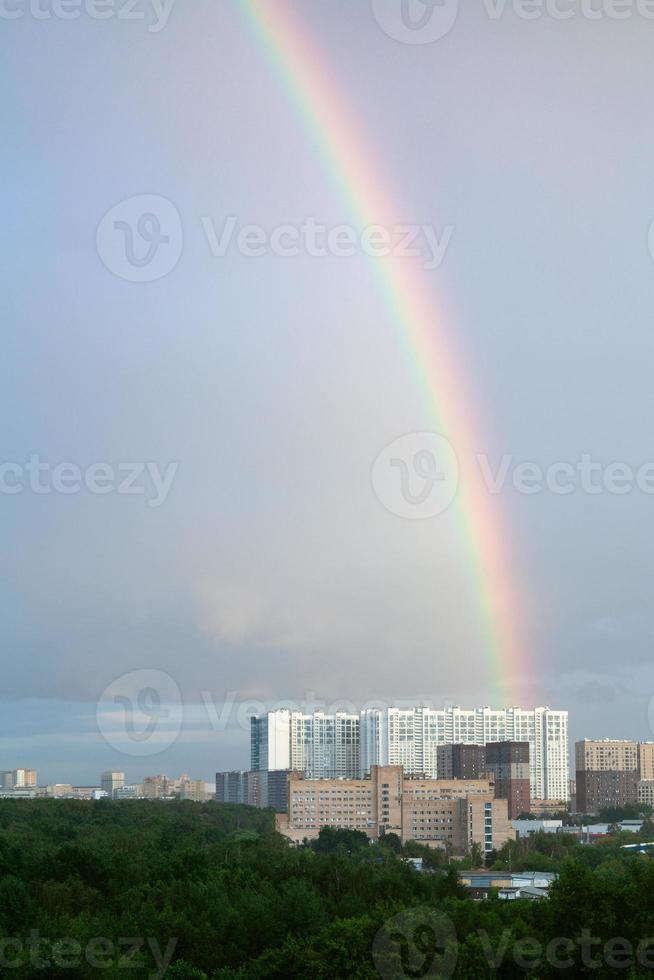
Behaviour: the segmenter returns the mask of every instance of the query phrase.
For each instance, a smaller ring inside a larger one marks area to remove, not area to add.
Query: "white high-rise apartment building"
[[[251,717],[251,769],[255,771],[261,770],[278,771],[291,769],[291,713],[287,710],[280,710]]]
[[[510,708],[497,710],[486,707],[471,709],[455,707],[445,709],[388,707],[384,709],[370,709],[362,712],[360,730],[362,774],[368,773],[372,764],[386,765],[401,764],[407,773],[421,773],[432,778],[437,777],[437,746],[443,744],[470,743],[483,745],[494,741],[527,741],[530,745],[530,778],[532,799],[569,800],[568,712],[542,707],[532,709]]]
[[[359,716],[340,712],[329,714],[318,711],[308,714],[282,709],[251,718],[251,770],[295,770],[301,772],[308,778],[358,778],[360,770]]]

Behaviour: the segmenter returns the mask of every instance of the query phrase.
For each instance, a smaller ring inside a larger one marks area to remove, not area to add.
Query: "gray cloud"
[[[1,577],[3,739],[44,734],[29,763],[82,770],[95,764],[78,739],[48,744],[37,705],[51,702],[53,719],[70,718],[70,736],[86,731],[68,706],[89,704],[120,673],[146,666],[168,671],[194,704],[203,690],[275,699],[314,690],[325,698],[417,695],[474,703],[494,699],[477,585],[452,513],[422,523],[389,515],[371,491],[370,468],[382,448],[400,436],[436,426],[365,258],[212,256],[202,235],[201,215],[273,228],[312,216],[330,226],[351,221],[288,99],[229,7],[200,0],[188,11],[178,8],[158,35],[141,23],[23,20],[4,24],[0,45],[10,81],[0,94],[10,145],[3,182],[5,339],[2,362],[3,461],[23,461],[35,452],[51,462],[180,464],[166,503],[153,510],[139,496],[0,494],[4,562]],[[322,48],[397,195],[401,221],[455,230],[442,266],[427,275],[451,345],[458,347],[483,453],[549,464],[589,453],[605,463],[654,459],[651,318],[654,272],[646,241],[654,212],[654,138],[641,124],[651,108],[653,23],[489,19],[471,4],[448,35],[433,44],[403,46],[382,31],[366,6],[331,0],[297,8]],[[491,501],[515,552],[513,602],[526,622],[521,682],[530,683],[534,700],[570,708],[572,733],[647,734],[647,701],[653,688],[651,594],[654,497],[521,495],[510,489]],[[168,197],[182,216],[184,244],[176,268],[156,282],[129,282],[107,270],[95,249],[97,223],[117,202],[145,193]],[[210,773],[214,754],[236,763],[242,742],[205,744],[198,733],[197,756]]]

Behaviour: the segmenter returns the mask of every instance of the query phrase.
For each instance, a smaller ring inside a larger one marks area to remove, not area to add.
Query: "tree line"
[[[0,975],[11,977],[166,977],[176,980],[254,980],[258,978],[322,980],[450,976],[466,978],[592,976],[597,978],[650,976],[654,968],[654,863],[651,857],[622,851],[617,839],[608,846],[584,846],[564,836],[542,834],[506,846],[492,858],[498,868],[554,870],[560,875],[547,901],[501,901],[495,893],[484,902],[473,902],[459,881],[460,865],[451,856],[389,836],[374,844],[357,831],[325,830],[311,844],[296,849],[274,831],[274,813],[247,807],[209,803],[144,801],[4,800],[0,802]],[[418,873],[406,857],[424,857],[426,872]]]

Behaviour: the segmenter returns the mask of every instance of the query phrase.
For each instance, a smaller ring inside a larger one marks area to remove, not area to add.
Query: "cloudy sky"
[[[304,121],[235,0],[140,1],[129,14],[123,0],[102,6],[9,0],[2,7],[0,103],[6,143],[2,181],[3,355],[0,519],[2,523],[0,769],[34,765],[44,780],[86,782],[111,765],[136,777],[155,770],[205,775],[249,762],[244,702],[426,699],[435,703],[498,704],[480,598],[455,504],[443,512],[408,520],[393,485],[405,463],[412,478],[409,510],[421,492],[420,443],[374,479],[374,460],[403,435],[434,432],[436,425],[374,278],[376,261]],[[651,737],[649,702],[654,692],[652,584],[654,568],[654,390],[652,385],[654,268],[648,237],[654,214],[654,136],[650,127],[654,25],[638,6],[566,0],[528,19],[519,3],[474,2],[437,9],[398,0],[274,0],[320,51],[322,83],[342,96],[393,196],[396,218],[422,230],[413,264],[461,366],[462,390],[481,440],[473,447],[494,472],[505,459],[506,481],[487,503],[511,562],[507,614],[523,621],[520,654],[504,661],[504,689],[570,712],[572,736]],[[147,670],[147,687],[184,704],[182,732],[152,758],[120,745],[103,710],[118,690],[136,695]],[[350,227],[353,255],[310,242],[307,224]],[[576,469],[567,492],[554,492],[585,457],[594,465],[592,493]],[[273,234],[288,225],[297,234],[292,256]]]

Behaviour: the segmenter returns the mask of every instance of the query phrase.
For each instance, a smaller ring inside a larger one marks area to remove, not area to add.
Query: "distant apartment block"
[[[640,780],[646,781],[650,781],[654,780],[654,742],[639,742],[639,748],[638,767]]]
[[[273,711],[251,718],[251,770],[291,769],[311,778],[355,778],[367,775],[373,765],[401,765],[407,773],[435,778],[449,771],[454,758],[442,753],[439,771],[439,746],[458,744],[485,746],[489,742],[529,742],[531,797],[567,801],[569,797],[568,712],[542,707],[533,709],[509,708],[498,710],[486,707],[470,709],[458,708],[434,709],[425,707],[364,709],[359,715]]]
[[[646,802],[641,796],[647,793],[647,788],[640,785],[654,780],[654,743],[610,739],[596,740],[582,739],[575,744],[576,782],[576,809],[583,813],[597,813],[604,808]]]
[[[286,811],[287,803],[287,782],[288,770],[276,771],[250,771],[216,772],[216,802],[242,804],[263,808],[269,807],[280,813]]]
[[[32,788],[37,786],[37,774],[35,769],[14,769],[12,774],[14,782],[14,788]]]
[[[291,762],[291,712],[286,710],[279,710],[252,717],[250,727],[251,757],[251,771],[274,770],[286,770],[290,768]]]
[[[206,802],[211,794],[204,780],[198,780],[187,778],[179,780],[178,795],[180,800],[191,800],[197,802]]]
[[[456,743],[437,746],[437,776],[441,779],[477,779],[482,778],[486,771],[486,753],[485,746],[472,743]]]
[[[439,746],[461,744],[483,746],[491,742],[529,742],[530,770],[530,794],[532,798],[565,801],[569,800],[568,713],[546,707],[531,709],[512,708],[497,710],[486,707],[471,709],[455,707],[445,709],[388,707],[363,710],[359,715],[291,712],[287,710],[269,712],[251,719],[251,770],[295,770],[310,778],[361,778],[370,772],[373,765],[402,765],[406,774],[436,778],[448,770],[449,760],[441,755],[441,768],[439,772]]]
[[[403,764],[406,772],[438,777],[438,746],[443,744],[470,743],[485,745],[490,742],[509,741],[530,742],[530,791],[532,796],[567,800],[569,791],[568,732],[568,713],[544,707],[533,709],[510,708],[497,710],[486,707],[474,709],[451,708],[439,710],[421,707],[407,709],[389,708],[364,711],[361,717],[361,747],[362,771],[366,772],[372,764]]]
[[[639,780],[637,786],[637,803],[648,805],[654,809],[654,780],[648,780]]]
[[[580,813],[597,814],[602,809],[609,807],[620,807],[637,802],[638,788],[638,778],[637,771],[586,771],[578,772],[577,780],[578,784],[577,805]]]
[[[144,796],[143,784],[126,784],[115,790],[115,798],[118,800],[137,799],[145,797]]]
[[[243,771],[216,772],[216,801],[222,803],[240,804],[247,803],[251,805],[259,805],[245,799],[244,780],[247,774]]]
[[[72,784],[50,784],[45,789],[45,795],[52,798],[73,798],[74,790]]]
[[[606,739],[602,740],[591,740],[585,739],[575,743],[575,757],[577,773],[587,771],[636,771],[638,767],[638,745],[636,741]]]
[[[466,743],[439,745],[437,751],[437,771],[439,779],[478,779],[492,774],[494,782],[496,798],[508,800],[509,818],[513,820],[523,813],[530,812],[531,801],[530,786],[530,747],[528,742],[502,741],[489,742],[485,745]]]
[[[404,776],[401,765],[385,766],[373,765],[367,778],[310,780],[293,771],[288,777],[288,810],[277,817],[277,830],[295,842],[316,837],[324,826],[361,830],[374,840],[384,833],[396,833],[403,842],[414,840],[436,847],[449,847],[454,853],[466,853],[475,842],[487,853],[502,846],[506,840],[516,838],[509,821],[507,801],[495,799],[492,780],[440,780]]]
[[[106,771],[101,774],[101,789],[106,793],[109,798],[114,798],[116,795],[116,791],[124,786],[125,780],[125,775],[123,772],[111,771]]]
[[[272,770],[276,771],[292,769],[303,772],[310,778],[351,778],[358,775],[360,767],[359,744],[359,717],[341,712],[330,714],[319,712],[307,714],[285,710],[279,710],[251,718],[251,771]]]
[[[183,792],[187,792],[187,788],[189,784],[201,784],[206,797],[206,787],[203,781],[193,780],[186,774],[182,774],[179,778],[175,779],[163,774],[145,777],[142,784],[143,796],[147,799],[170,799],[182,797]],[[193,795],[188,795],[183,798],[193,798]],[[202,793],[198,788],[197,792]],[[192,789],[188,792],[192,794]]]
[[[0,771],[0,789],[6,790],[33,789],[37,788],[37,775],[36,770],[30,769],[19,768],[6,771]]]
[[[528,742],[503,741],[505,742],[488,742],[485,747],[486,771],[494,777],[496,798],[507,799],[510,820],[517,820],[520,815],[531,811],[530,777],[530,746]]]

